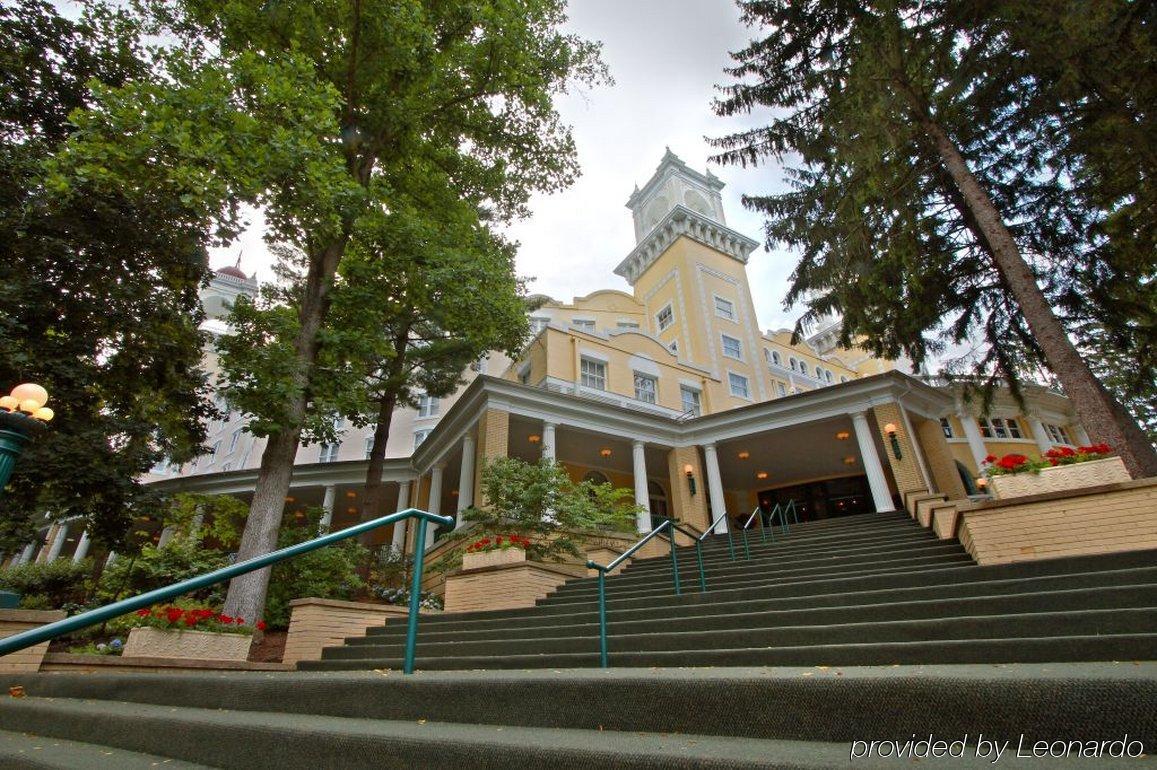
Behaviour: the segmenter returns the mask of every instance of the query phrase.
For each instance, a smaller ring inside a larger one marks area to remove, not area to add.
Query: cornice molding
[[[615,268],[614,273],[623,277],[633,286],[644,271],[662,255],[679,236],[686,236],[736,260],[742,264],[746,264],[751,253],[759,246],[758,242],[678,203],[643,239],[627,257]]]

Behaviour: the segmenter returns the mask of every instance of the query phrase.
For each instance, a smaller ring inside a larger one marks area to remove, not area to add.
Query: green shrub
[[[105,569],[97,588],[98,599],[104,604],[118,598],[125,598],[166,586],[221,568],[228,563],[227,555],[217,550],[206,548],[191,538],[175,537],[162,547],[147,544],[136,557],[122,557]],[[189,594],[186,598],[217,604],[221,604],[225,585],[220,584]]]
[[[13,591],[22,595],[21,606],[28,609],[55,609],[84,602],[88,588],[88,577],[93,565],[90,559],[75,563],[68,559],[58,559],[48,563],[30,563],[9,568],[0,572],[0,589]]]

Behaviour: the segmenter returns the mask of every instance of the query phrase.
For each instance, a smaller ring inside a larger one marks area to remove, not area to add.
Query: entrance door
[[[669,518],[668,498],[664,489],[658,482],[652,481],[648,481],[648,491],[651,522],[651,528],[653,529],[660,525]]]

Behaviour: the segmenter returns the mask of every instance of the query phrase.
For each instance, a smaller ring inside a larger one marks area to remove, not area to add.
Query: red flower
[[[176,624],[181,619],[184,614],[184,612],[180,607],[172,607],[165,608],[167,619],[170,624]]]
[[[984,463],[992,463],[997,461],[999,459],[994,455],[989,453],[984,459]]]
[[[218,616],[217,620],[223,624],[232,624],[234,619],[230,616],[226,615],[222,613]]]
[[[191,627],[196,625],[198,621],[197,617],[193,613],[189,613],[184,616],[184,621],[185,625]]]
[[[244,625],[245,621],[242,617],[237,617],[234,622],[238,625]]]
[[[257,622],[256,627],[257,631],[264,631],[267,627],[265,622],[262,620]]]
[[[152,615],[152,610],[145,608],[136,611],[135,615],[142,617],[148,617]]]

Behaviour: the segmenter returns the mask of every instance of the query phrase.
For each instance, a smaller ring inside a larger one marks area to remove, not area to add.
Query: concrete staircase
[[[789,535],[766,543],[750,534],[751,560],[745,560],[740,546],[733,562],[721,537],[704,549],[709,592],[700,593],[693,549],[681,549],[679,559],[683,596],[674,596],[669,558],[640,560],[607,581],[609,644],[612,666],[782,666],[1045,662],[1150,659],[1157,648],[1157,554],[1152,551],[983,567],[976,566],[958,543],[940,540],[902,514],[868,514],[793,526]],[[418,646],[418,667],[428,670],[568,668],[598,666],[597,588],[595,579],[572,580],[531,609],[423,617]],[[326,651],[321,661],[299,664],[302,669],[339,670],[399,668],[403,646],[404,623],[383,626]]]
[[[730,561],[722,541],[708,547],[709,593],[699,594],[692,550],[681,553],[685,594],[673,597],[668,560],[640,561],[608,582],[613,669],[598,670],[594,581],[575,580],[530,610],[423,618],[417,674],[406,678],[397,671],[403,638],[390,624],[328,651],[317,671],[122,675],[0,674],[0,768],[72,768],[197,767],[264,768],[685,768],[828,767],[847,764],[856,741],[964,740],[964,764],[991,766],[994,755],[976,756],[983,740],[1005,746],[1004,760],[1035,741],[1128,741],[1132,752],[1157,752],[1157,664],[1151,663],[1157,648],[1157,560],[1152,552],[980,568],[955,544],[946,544],[900,515],[873,515],[802,525],[773,544],[752,544],[752,560]],[[13,685],[21,685],[28,697],[2,697]]]

